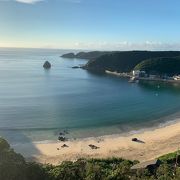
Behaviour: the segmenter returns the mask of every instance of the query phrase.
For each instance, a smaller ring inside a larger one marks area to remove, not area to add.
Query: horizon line
[[[0,45],[0,49],[37,49],[52,50],[70,50],[74,51],[72,50],[79,51],[103,51],[112,52],[116,52],[131,51],[180,51],[180,50],[156,50],[140,49],[133,49],[129,50],[131,49],[125,50],[106,50],[100,49],[102,50],[98,49],[84,49],[76,48],[78,49],[72,48],[61,48],[45,47],[1,47]]]

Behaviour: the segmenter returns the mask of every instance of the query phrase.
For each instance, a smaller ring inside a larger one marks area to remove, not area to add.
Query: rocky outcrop
[[[67,58],[75,58],[77,56],[73,53],[66,53],[68,54],[64,54],[60,57]]]
[[[45,70],[46,69],[50,69],[51,67],[51,66],[50,62],[46,61],[43,66]]]
[[[71,68],[76,69],[80,68],[80,66],[74,66]]]
[[[66,58],[73,58],[84,59],[88,59],[89,60],[97,58],[105,54],[109,53],[111,52],[101,51],[92,51],[90,52],[80,52],[76,54],[72,53],[68,53],[61,56],[61,57]]]

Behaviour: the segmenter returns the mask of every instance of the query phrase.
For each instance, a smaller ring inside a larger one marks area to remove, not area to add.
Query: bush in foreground
[[[55,166],[47,164],[47,165],[40,164],[33,162],[26,162],[23,156],[13,151],[6,140],[0,138],[0,180],[143,180],[180,180],[180,168],[178,165],[175,169],[175,163],[177,159],[177,153],[170,154],[160,157],[162,164],[151,172],[147,169],[131,170],[132,166],[138,162],[136,161],[125,160],[121,158],[93,159],[80,159],[74,162],[69,161],[65,161],[59,165]]]

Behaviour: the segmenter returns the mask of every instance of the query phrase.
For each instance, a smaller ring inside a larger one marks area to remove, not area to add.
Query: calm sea
[[[59,56],[67,51],[60,50],[24,49],[0,49],[0,135],[6,138],[12,143],[33,141],[56,140],[59,132],[65,129],[69,131],[68,137],[75,138],[94,136],[133,131],[148,127],[155,126],[166,121],[170,121],[176,118],[180,117],[178,112],[180,109],[180,87],[177,85],[171,85],[154,83],[134,84],[128,83],[127,79],[122,79],[110,76],[93,74],[81,69],[72,69],[71,67],[77,65],[86,63],[86,60],[74,59],[64,59]],[[52,64],[52,68],[48,71],[43,69],[41,65],[47,60]]]

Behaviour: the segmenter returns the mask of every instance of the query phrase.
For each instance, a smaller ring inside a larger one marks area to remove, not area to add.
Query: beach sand
[[[173,124],[163,127],[151,130],[146,130],[142,132],[131,135],[126,136],[118,135],[102,136],[102,137],[80,139],[74,140],[70,140],[66,142],[40,143],[32,143],[36,151],[31,151],[31,146],[19,147],[19,151],[23,152],[23,156],[25,154],[28,159],[34,160],[41,163],[50,163],[56,165],[61,162],[67,160],[71,160],[73,161],[79,158],[97,158],[118,157],[127,158],[125,159],[144,161],[156,158],[164,154],[172,152],[177,150],[180,146],[180,122],[176,122],[178,123]],[[101,147],[98,149],[92,149],[87,145],[92,144]],[[140,140],[144,142],[133,142],[132,138],[137,137]],[[61,148],[62,144],[66,144],[70,147]],[[59,148],[59,150],[56,149]]]

